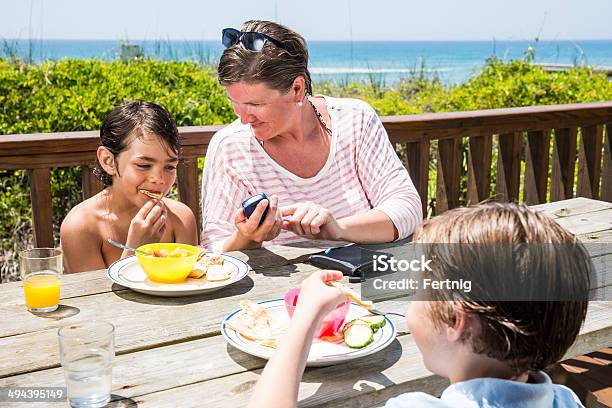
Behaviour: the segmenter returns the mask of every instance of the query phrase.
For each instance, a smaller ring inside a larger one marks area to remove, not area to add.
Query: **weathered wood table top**
[[[304,262],[307,255],[338,244],[312,241],[295,246],[279,246],[235,253],[253,268],[242,281],[213,293],[194,297],[164,298],[140,294],[112,283],[103,270],[63,276],[61,308],[43,317],[29,313],[25,308],[21,281],[0,285],[0,387],[66,386],[59,360],[57,328],[71,323],[95,319],[108,321],[115,325],[116,351],[113,372],[113,406],[164,407],[232,407],[245,405],[266,361],[246,354],[228,345],[220,333],[220,323],[225,316],[237,308],[239,300],[248,299],[257,301],[278,298],[318,268]],[[392,318],[398,329],[398,338],[386,350],[348,363],[322,368],[308,368],[301,383],[299,397],[301,406],[334,407],[363,407],[382,406],[388,398],[410,391],[422,391],[439,395],[448,382],[426,370],[412,337],[407,331],[402,318]],[[577,198],[534,207],[551,216],[585,242],[612,242],[612,203]],[[568,356],[583,354],[612,344],[612,302],[591,302],[586,323]],[[380,309],[405,313],[408,301],[400,299],[388,299],[375,304]],[[601,250],[592,257],[603,265],[612,265],[612,251]],[[384,248],[390,250],[398,244],[387,244]],[[25,407],[29,403],[19,403],[12,406]],[[603,284],[610,284],[609,272]],[[48,406],[63,406],[61,402]]]

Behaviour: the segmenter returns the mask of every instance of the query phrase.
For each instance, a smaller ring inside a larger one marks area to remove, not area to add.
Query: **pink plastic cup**
[[[341,328],[344,322],[350,306],[350,300],[347,299],[344,303],[340,305],[323,319],[321,326],[315,337],[320,338],[326,336],[331,336],[337,333]],[[286,309],[291,318],[297,304],[298,297],[300,292],[300,288],[294,288],[287,292],[284,297]]]

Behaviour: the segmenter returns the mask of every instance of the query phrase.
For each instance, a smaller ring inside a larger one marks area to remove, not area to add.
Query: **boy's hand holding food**
[[[265,241],[269,241],[275,238],[280,234],[282,226],[282,215],[278,205],[278,196],[272,195],[269,200],[265,199],[259,202],[256,208],[251,215],[247,218],[242,207],[236,212],[234,222],[238,230],[239,239],[246,241],[250,241],[254,243],[260,244]],[[269,205],[269,210],[266,216],[260,224],[260,221],[262,216]]]
[[[321,270],[315,272],[302,282],[296,309],[294,316],[300,312],[305,316],[316,317],[317,321],[321,320],[330,312],[347,299],[347,295],[338,289],[329,285],[330,282],[342,280],[343,275],[341,272],[332,270]]]
[[[127,241],[127,245],[133,247],[137,247],[144,244],[159,242],[161,239],[166,229],[167,214],[167,210],[162,200],[150,200],[141,208],[131,222],[128,232]]]

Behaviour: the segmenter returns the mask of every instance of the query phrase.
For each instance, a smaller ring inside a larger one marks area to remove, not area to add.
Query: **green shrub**
[[[172,114],[179,126],[229,123],[235,117],[231,106],[210,68],[187,62],[165,62],[147,59],[127,62],[95,60],[65,60],[34,65],[0,59],[0,134],[17,134],[87,130],[98,129],[105,115],[117,104],[129,99],[142,99],[163,104]],[[31,210],[27,174],[23,171],[0,171],[1,188],[0,195],[0,279],[6,282],[10,274],[14,279],[16,272],[13,260],[16,252],[31,243]],[[82,199],[80,168],[53,169],[51,178],[56,236],[62,219],[70,208]]]
[[[576,67],[566,72],[548,73],[541,67],[531,64],[529,56],[523,60],[504,62],[494,58],[487,60],[486,65],[473,77],[462,85],[445,86],[434,76],[423,75],[423,68],[418,72],[414,72],[392,89],[387,89],[383,95],[379,96],[378,88],[367,85],[349,84],[342,86],[326,84],[320,88],[320,92],[363,99],[370,103],[381,115],[393,115],[489,109],[512,107],[594,102],[612,100],[612,82],[603,74],[594,73],[590,68]],[[428,205],[430,209],[435,207],[436,171],[436,141],[433,141],[431,152]],[[465,204],[467,197],[467,177],[461,177],[460,203]],[[463,141],[463,174],[467,174],[467,140]],[[492,181],[496,175],[496,166],[492,166]],[[496,163],[496,149],[491,162]]]
[[[180,126],[230,123],[235,117],[232,108],[217,80],[212,68],[189,62],[164,61],[145,59],[126,62],[97,60],[65,60],[34,65],[0,58],[0,135],[98,129],[103,118],[115,105],[128,99],[141,99],[160,103],[167,107]],[[382,115],[413,114],[427,112],[458,111],[523,106],[587,102],[612,100],[612,83],[603,75],[593,73],[589,68],[575,68],[567,72],[549,73],[531,63],[528,59],[509,62],[492,59],[473,78],[461,85],[445,86],[434,76],[428,75],[423,68],[412,73],[393,88],[384,87],[384,82],[373,77],[364,84],[346,82],[341,85],[330,83],[315,84],[315,92],[333,96],[359,98],[368,102]],[[0,281],[14,279],[16,275],[14,260],[15,252],[31,242],[31,211],[27,175],[22,171],[0,171]],[[66,212],[81,199],[80,168],[54,169],[52,175],[52,190],[56,233]],[[435,171],[430,171],[430,192],[434,192]]]

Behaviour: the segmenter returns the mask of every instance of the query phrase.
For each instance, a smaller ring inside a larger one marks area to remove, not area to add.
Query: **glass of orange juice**
[[[59,304],[62,267],[62,254],[61,250],[53,248],[35,248],[22,251],[19,256],[20,262],[20,269],[23,282],[25,301],[28,310],[32,312],[50,312],[56,310]]]

